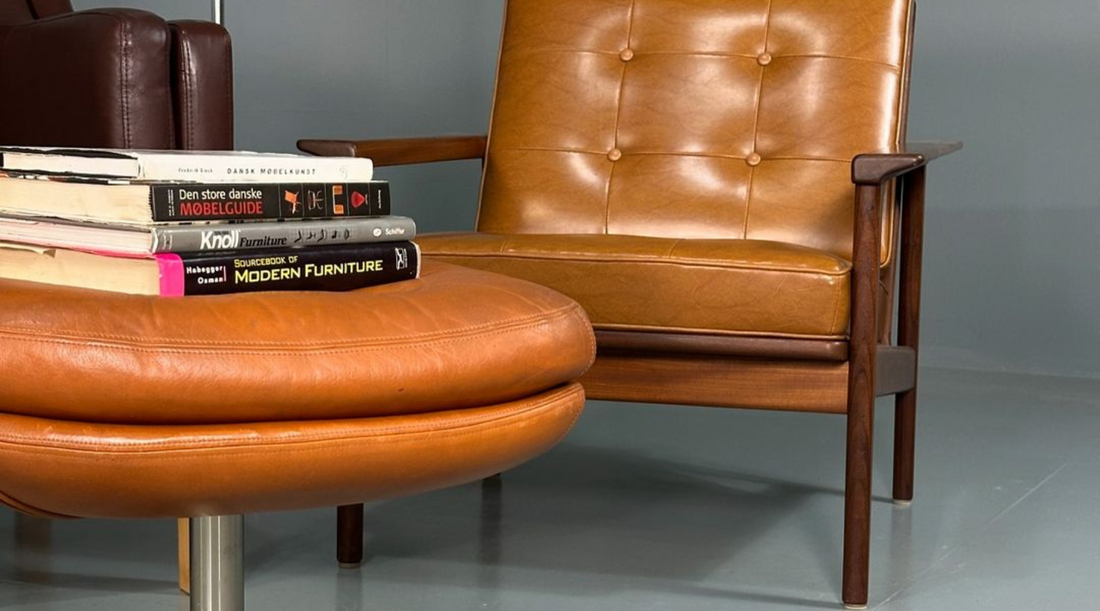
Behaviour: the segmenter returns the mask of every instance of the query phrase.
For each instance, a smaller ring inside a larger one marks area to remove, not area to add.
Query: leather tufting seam
[[[349,347],[366,346],[375,343],[386,345],[420,340],[459,339],[491,329],[498,332],[502,332],[529,327],[531,322],[550,323],[564,318],[573,311],[581,308],[577,303],[570,304],[548,312],[475,325],[455,330],[430,333],[400,335],[383,338],[361,338],[345,340],[335,340],[323,342],[247,341],[190,340],[171,338],[95,333],[79,333],[72,331],[60,331],[40,332],[36,329],[24,327],[0,326],[0,335],[19,335],[52,339],[93,340],[135,342],[150,344],[159,343],[180,345],[213,346],[285,347],[292,346],[301,348],[343,346]]]
[[[307,348],[303,350],[280,350],[276,349],[264,350],[257,347],[252,349],[232,348],[209,349],[205,346],[190,348],[177,346],[162,347],[102,344],[97,348],[149,354],[245,355],[295,357],[300,359],[305,351],[313,355],[327,355],[352,354],[387,350],[397,347],[408,349],[451,344],[472,338],[487,338],[547,325],[550,321],[538,320],[526,324],[513,326],[502,329],[496,329],[480,333],[422,341],[411,342],[391,341],[386,343],[340,348]],[[45,336],[10,337],[8,341],[20,341],[33,343],[86,345],[86,340],[82,341],[78,338],[65,339]]]
[[[621,62],[622,71],[616,101],[616,111],[615,124],[613,132],[613,148],[618,151],[619,139],[619,132],[622,113],[622,104],[627,70],[630,62]],[[609,234],[611,194],[617,162],[612,161],[607,183],[605,205],[604,234]],[[627,16],[628,22],[628,28],[626,38],[626,47],[630,49],[634,22],[634,16],[637,0],[632,0]]]
[[[901,67],[889,62],[868,58],[820,53],[786,53],[774,59],[777,60],[793,58],[798,59],[827,59],[858,62],[874,64],[900,71]],[[756,61],[758,56],[749,54],[696,51],[649,51],[639,52],[635,51],[635,57],[643,55],[649,56],[702,57],[741,59]],[[547,49],[542,52],[582,53],[614,56],[618,54],[610,51],[584,50],[555,50]]]
[[[632,151],[630,155],[639,156],[700,157],[705,158],[713,158],[742,161],[746,160],[746,156],[708,152],[660,151]],[[502,147],[501,150],[505,152],[539,152],[577,154],[585,154],[605,157],[607,153],[602,151],[545,147],[516,147]],[[769,156],[769,161],[818,161],[851,164],[852,158],[806,156],[790,155],[788,156]]]
[[[901,66],[885,61],[862,57],[829,54],[825,53],[785,53],[774,60],[789,59],[826,59],[874,64],[897,71],[902,70]],[[696,57],[742,59],[756,61],[758,56],[749,54],[696,51],[635,51],[635,57],[644,55],[653,56]],[[512,53],[520,55],[526,54],[531,55],[539,53],[569,55],[575,54],[586,55],[618,56],[618,52],[586,49],[530,49],[522,52],[513,50]]]
[[[437,423],[392,425],[373,429],[369,432],[352,434],[345,432],[318,433],[281,440],[264,439],[250,444],[247,440],[234,440],[230,443],[216,445],[221,439],[207,439],[182,442],[178,440],[144,442],[137,442],[124,447],[105,446],[97,441],[60,440],[53,443],[43,443],[40,437],[0,432],[0,445],[14,445],[20,448],[34,448],[115,454],[187,452],[192,450],[253,449],[279,447],[282,453],[286,446],[313,444],[327,442],[346,442],[354,440],[425,434],[439,436],[468,433],[468,429],[524,418],[534,412],[544,411],[551,405],[559,403],[577,393],[583,394],[583,388],[574,383],[564,386],[550,394],[506,414],[495,413],[457,418],[447,422],[444,429]],[[184,425],[188,428],[201,428],[203,425]],[[138,425],[129,425],[136,429],[144,428]],[[242,423],[237,426],[246,427],[250,423]],[[318,421],[303,421],[312,425]],[[371,417],[353,420],[366,421]],[[293,422],[281,423],[290,427]],[[401,418],[401,416],[392,416],[388,418]],[[113,428],[120,425],[107,425]],[[214,427],[222,425],[208,425]]]
[[[830,277],[849,275],[851,266],[845,261],[843,269],[836,271],[813,270],[802,268],[779,266],[768,267],[753,265],[733,263],[724,264],[710,259],[692,259],[683,257],[673,260],[644,255],[634,256],[616,255],[616,258],[578,257],[571,257],[561,254],[491,253],[446,252],[434,249],[430,256],[437,257],[503,258],[539,260],[572,261],[583,263],[644,263],[662,265],[679,265],[683,267],[695,267],[707,269],[737,269],[751,271],[819,275]]]
[[[763,102],[763,92],[766,70],[766,66],[760,66],[760,75],[754,112],[753,137],[751,152],[756,154],[758,141],[761,109]],[[751,166],[747,185],[743,223],[743,238],[748,240],[751,204],[757,166]],[[774,0],[768,0],[765,16],[764,31],[763,52],[767,52],[771,18]]]

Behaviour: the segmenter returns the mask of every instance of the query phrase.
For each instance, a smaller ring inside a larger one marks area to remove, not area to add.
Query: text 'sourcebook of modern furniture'
[[[378,166],[471,158],[485,159],[476,233],[421,236],[424,252],[431,257],[533,280],[571,296],[585,307],[597,331],[599,357],[582,381],[590,398],[834,413],[848,417],[843,602],[854,607],[867,604],[874,397],[897,394],[894,499],[912,499],[921,252],[925,165],[960,144],[904,144],[915,9],[910,0],[719,0],[688,3],[670,0],[511,0],[507,7],[489,135],[376,141],[300,141],[309,153],[370,156]],[[892,342],[895,298],[899,305],[896,342]]]

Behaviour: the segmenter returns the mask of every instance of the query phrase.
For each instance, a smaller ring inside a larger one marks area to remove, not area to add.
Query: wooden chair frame
[[[921,272],[926,165],[932,160],[960,149],[961,142],[910,143],[901,150],[860,154],[850,164],[855,193],[850,332],[848,341],[745,338],[597,330],[598,355],[595,364],[581,380],[589,398],[596,399],[806,411],[846,414],[847,435],[842,599],[848,608],[866,608],[868,590],[874,398],[895,394],[893,500],[904,505],[912,500],[913,494]],[[451,137],[362,141],[300,140],[299,149],[318,155],[371,157],[377,167],[485,157],[486,136],[455,136]],[[879,304],[881,213],[886,200],[900,208],[899,297],[896,344],[889,343],[889,330],[880,333]],[[340,507],[340,563],[357,564],[362,558],[362,506]],[[895,198],[886,198],[891,187],[898,189]]]

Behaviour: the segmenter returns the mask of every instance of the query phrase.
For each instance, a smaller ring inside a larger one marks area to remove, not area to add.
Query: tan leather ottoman
[[[203,566],[192,574],[192,608],[233,610],[242,606],[240,515],[253,512],[345,505],[443,487],[493,475],[547,450],[565,435],[583,408],[584,394],[574,380],[591,365],[595,346],[589,321],[578,305],[562,295],[528,282],[428,261],[419,280],[345,293],[290,292],[167,299],[106,293],[15,282],[0,283],[0,501],[23,512],[52,517],[202,517],[192,521],[192,553]]]

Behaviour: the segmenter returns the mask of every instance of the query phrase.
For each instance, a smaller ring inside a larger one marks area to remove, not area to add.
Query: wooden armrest
[[[487,144],[487,137],[483,135],[468,135],[425,138],[387,139],[354,141],[346,140],[325,140],[307,139],[299,140],[297,145],[300,150],[319,156],[350,156],[371,158],[375,167],[468,159],[484,158]]]
[[[925,165],[932,160],[949,154],[962,148],[962,142],[953,141],[949,142],[920,142],[908,143],[899,151],[879,153],[868,153],[857,155],[852,162],[852,181],[858,185],[878,185]]]

